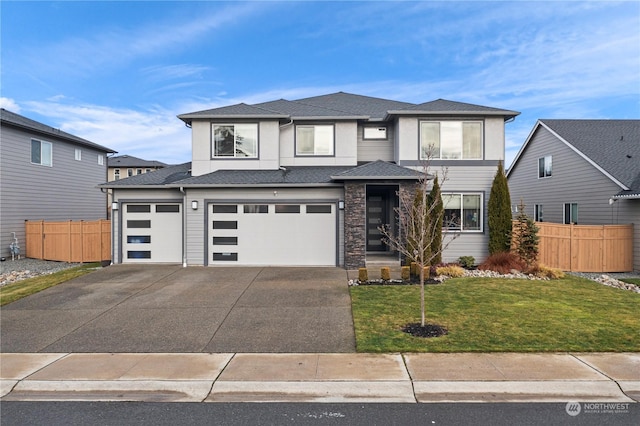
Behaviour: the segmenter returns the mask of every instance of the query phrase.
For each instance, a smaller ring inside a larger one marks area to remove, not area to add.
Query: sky
[[[0,1],[0,106],[9,110],[128,155],[175,164],[191,160],[191,132],[176,115],[243,102],[250,104],[283,98],[291,100],[341,91],[419,104],[439,98],[522,112],[513,122],[506,123],[506,163],[508,167],[539,118],[640,119],[640,1],[491,1],[339,1],[266,1],[238,2],[204,1]]]

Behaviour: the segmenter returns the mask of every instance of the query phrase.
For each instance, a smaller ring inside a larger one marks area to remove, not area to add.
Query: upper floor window
[[[538,176],[539,178],[550,177],[552,176],[552,156],[544,156],[546,157],[539,158],[538,161]]]
[[[303,156],[334,156],[334,125],[300,125],[296,127],[296,155]]]
[[[420,159],[481,159],[483,142],[482,133],[482,122],[478,121],[422,121],[420,124]]]
[[[213,158],[227,157],[238,158],[257,158],[258,154],[258,125],[255,123],[241,123],[239,124],[213,124]]]
[[[364,127],[363,134],[363,138],[366,140],[372,139],[385,140],[387,139],[387,127]]]
[[[442,195],[444,211],[443,226],[443,230],[447,231],[481,231],[483,222],[482,217],[482,194],[477,194],[448,193]]]
[[[137,176],[138,175],[142,174],[142,169],[137,169],[136,172]]]
[[[114,172],[114,178],[115,180],[119,180],[120,178],[120,169],[115,169]]]
[[[46,142],[33,139],[31,141],[31,163],[36,164],[47,166],[52,166],[52,145],[50,142]]]
[[[104,165],[104,156],[100,154],[97,157],[98,166],[99,165]]]
[[[82,153],[81,149],[76,148],[75,151],[75,157],[74,157],[76,161],[81,161]]]
[[[133,176],[133,169],[127,169],[127,176],[129,177]]]

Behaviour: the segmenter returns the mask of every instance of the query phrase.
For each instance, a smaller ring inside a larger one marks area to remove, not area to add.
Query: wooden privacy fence
[[[111,259],[111,222],[107,220],[99,220],[97,221],[67,221],[61,222],[25,221],[26,243],[26,257],[39,259],[79,263],[90,262],[97,262]]]
[[[547,266],[575,272],[627,272],[633,270],[633,224],[623,225],[570,225],[541,222],[535,222],[539,229],[539,262]]]

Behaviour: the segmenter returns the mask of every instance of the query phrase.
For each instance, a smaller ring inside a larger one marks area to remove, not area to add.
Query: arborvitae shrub
[[[488,203],[488,214],[489,242],[488,244],[489,254],[493,254],[508,251],[511,246],[511,238],[512,222],[511,203],[507,179],[501,162],[500,161],[492,186]]]

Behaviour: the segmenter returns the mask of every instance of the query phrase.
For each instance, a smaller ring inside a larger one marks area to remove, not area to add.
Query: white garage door
[[[128,203],[123,205],[123,226],[122,259],[123,263],[138,263],[142,262],[157,263],[182,263],[182,224],[181,203]]]
[[[336,266],[336,205],[331,203],[245,204],[219,204],[215,203],[208,206],[209,212],[208,265],[279,265]]]

